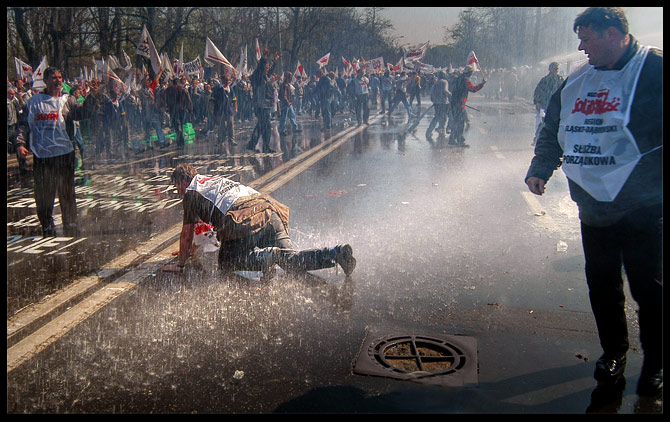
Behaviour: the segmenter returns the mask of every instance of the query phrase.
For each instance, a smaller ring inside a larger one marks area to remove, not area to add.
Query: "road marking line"
[[[505,156],[501,153],[498,151],[498,147],[494,145],[490,146],[490,147],[492,151],[493,150],[497,158],[504,160],[505,158]]]

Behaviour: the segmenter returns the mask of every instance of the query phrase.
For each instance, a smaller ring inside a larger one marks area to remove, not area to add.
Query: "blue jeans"
[[[283,107],[281,113],[280,117],[279,130],[280,134],[284,132],[286,128],[286,123],[287,117],[289,118],[292,126],[294,130],[297,130],[298,126],[295,113],[291,104],[287,107]]]
[[[156,131],[160,147],[166,145],[166,139],[162,129],[161,123],[157,120],[152,119],[145,123],[145,136],[149,139],[150,130],[153,129]]]

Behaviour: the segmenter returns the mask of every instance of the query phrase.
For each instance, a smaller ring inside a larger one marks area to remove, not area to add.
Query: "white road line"
[[[495,155],[499,159],[505,160],[505,156],[501,153],[498,150],[497,146],[493,145],[489,147],[493,150]]]

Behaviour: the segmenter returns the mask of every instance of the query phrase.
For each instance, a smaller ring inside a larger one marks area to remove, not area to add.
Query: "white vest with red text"
[[[612,202],[618,194],[642,156],[633,135],[627,127],[630,117],[630,111],[642,67],[649,51],[649,46],[640,46],[637,52],[621,70],[597,70],[587,63],[569,76],[561,95],[561,108],[558,141],[563,150],[562,168],[568,178],[579,185],[597,201]]]

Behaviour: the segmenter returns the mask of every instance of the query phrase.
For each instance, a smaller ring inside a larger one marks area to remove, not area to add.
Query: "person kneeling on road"
[[[207,222],[215,228],[220,245],[218,259],[219,269],[225,272],[242,271],[262,271],[264,280],[271,278],[275,264],[281,267],[288,272],[301,272],[329,268],[339,264],[347,277],[353,272],[356,263],[351,246],[347,244],[332,247],[299,251],[288,234],[289,208],[265,194],[260,193],[249,187],[221,176],[209,177],[198,175],[196,170],[190,164],[182,163],[176,167],[171,179],[183,200],[184,216],[177,264],[167,264],[162,267],[162,271],[181,272],[191,252],[194,236],[194,227],[199,220]]]

